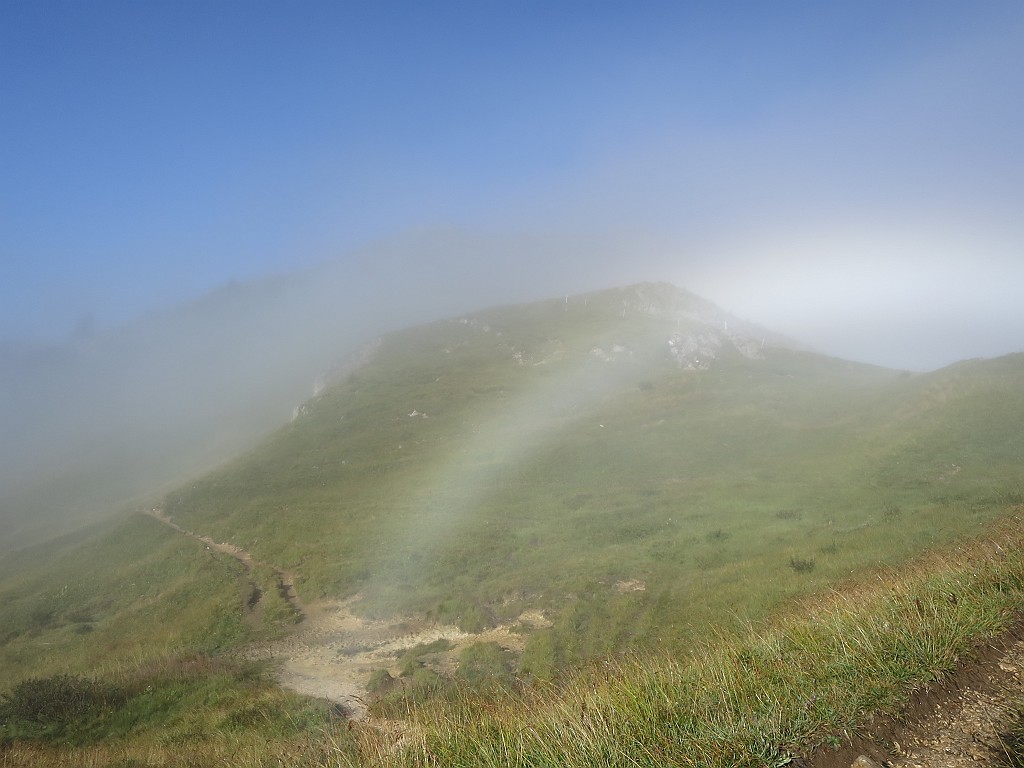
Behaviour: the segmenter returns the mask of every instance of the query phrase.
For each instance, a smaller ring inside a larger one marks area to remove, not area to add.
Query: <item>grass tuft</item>
[[[809,558],[791,557],[789,563],[789,567],[794,571],[798,573],[808,573],[814,570],[816,562],[813,558]]]

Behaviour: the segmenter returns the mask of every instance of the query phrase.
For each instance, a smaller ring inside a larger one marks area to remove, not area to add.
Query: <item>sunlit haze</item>
[[[1019,2],[659,3],[223,3],[44,2],[0,6],[0,341],[49,344],[122,325],[234,284],[338,262],[354,284],[387,248],[394,265],[431,277],[425,288],[457,299],[430,304],[424,315],[643,280],[668,280],[828,354],[922,371],[973,356],[993,356],[1024,348],[1024,320],[1016,289],[1024,283],[1024,149],[1024,7]],[[506,252],[501,268],[489,269],[487,251],[434,263],[436,250],[416,248],[417,233],[436,233]],[[360,299],[383,302],[379,282]]]

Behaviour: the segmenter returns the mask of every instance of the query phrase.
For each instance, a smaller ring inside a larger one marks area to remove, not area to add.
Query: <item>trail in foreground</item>
[[[866,726],[862,733],[838,748],[822,747],[806,758],[793,763],[800,768],[868,768],[873,765],[895,768],[977,768],[981,766],[1006,766],[1003,739],[1017,721],[1019,709],[1024,702],[1024,623],[1024,618],[1004,635],[979,647],[974,658],[966,661],[953,673],[939,682],[916,693],[898,718],[880,718]],[[861,755],[868,760],[854,763]]]

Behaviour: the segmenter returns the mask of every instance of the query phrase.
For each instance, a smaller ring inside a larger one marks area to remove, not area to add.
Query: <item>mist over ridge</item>
[[[381,334],[492,305],[518,303],[619,284],[634,270],[627,255],[631,244],[608,238],[557,236],[483,236],[452,230],[436,230],[398,238],[306,271],[227,285],[187,304],[150,312],[127,326],[85,334],[66,344],[39,347],[0,344],[3,398],[0,484],[8,516],[40,526],[46,519],[90,519],[115,503],[156,490],[226,458],[290,418],[296,406],[311,396],[316,379]],[[734,325],[745,320],[729,314]],[[644,253],[658,252],[651,244]]]
[[[0,492],[6,517],[41,520],[71,516],[86,519],[127,498],[149,492],[228,457],[289,418],[294,408],[312,395],[315,380],[380,334],[496,303],[510,303],[599,286],[607,277],[602,268],[588,269],[589,261],[610,246],[597,240],[567,251],[564,239],[488,238],[448,230],[409,235],[361,252],[356,259],[339,259],[305,271],[225,286],[187,304],[151,312],[120,328],[96,331],[59,345],[0,344],[0,428]],[[521,265],[523,251],[543,256],[531,270]]]
[[[0,129],[0,497],[43,484],[52,500],[24,513],[101,508],[111,499],[144,493],[224,457],[287,418],[322,370],[383,332],[478,308],[660,279],[685,288],[733,313],[836,357],[921,372],[972,357],[995,357],[1024,347],[1021,154],[1023,17],[1019,3],[855,3],[732,10],[686,3],[581,8],[536,4],[520,9],[450,4],[355,10],[323,2],[303,8],[98,3],[88,8],[43,2],[0,7],[0,98],[12,116]],[[122,477],[114,494],[99,478]]]

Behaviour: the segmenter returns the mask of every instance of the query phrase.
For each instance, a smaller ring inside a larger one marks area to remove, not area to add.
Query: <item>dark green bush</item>
[[[59,739],[63,743],[89,743],[100,739],[116,713],[128,698],[117,686],[71,675],[57,675],[53,677],[25,679],[0,697],[0,742]]]
[[[45,678],[30,678],[19,683],[11,692],[4,694],[0,703],[0,709],[5,719],[40,724],[66,723],[100,716],[122,705],[126,699],[125,694],[115,686],[81,677],[69,675],[58,675]]]
[[[792,557],[790,560],[789,565],[796,573],[808,573],[814,569],[816,564],[814,559],[806,558]]]

